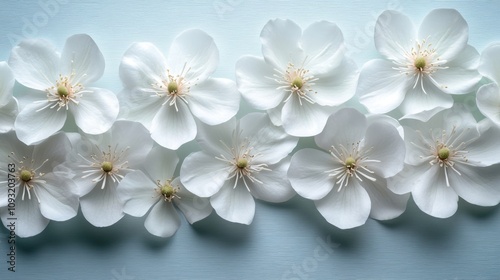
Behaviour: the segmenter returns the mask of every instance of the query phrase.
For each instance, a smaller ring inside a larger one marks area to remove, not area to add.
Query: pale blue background
[[[289,202],[279,205],[258,202],[254,222],[249,227],[224,222],[213,213],[209,218],[191,227],[185,221],[173,239],[152,238],[143,227],[143,220],[127,217],[111,228],[97,229],[88,224],[80,214],[74,219],[64,223],[52,222],[42,234],[29,239],[18,239],[17,273],[8,273],[5,253],[7,249],[5,228],[0,229],[0,279],[280,279],[297,266],[304,274],[284,279],[500,279],[500,207],[480,208],[460,201],[459,210],[452,218],[441,220],[424,215],[410,200],[408,209],[401,217],[389,222],[367,221],[367,225],[351,230],[341,231],[327,223],[316,210],[312,202],[296,197]],[[106,70],[98,85],[118,92],[121,88],[117,70],[123,52],[135,41],[149,41],[166,50],[175,36],[186,28],[201,28],[213,36],[219,48],[221,60],[215,76],[233,78],[236,59],[245,54],[260,55],[259,32],[268,20],[276,17],[292,19],[304,28],[316,20],[335,21],[343,31],[352,55],[359,65],[376,56],[373,45],[373,25],[378,14],[388,8],[401,10],[418,22],[433,8],[449,7],[458,9],[469,23],[471,44],[481,51],[491,42],[500,41],[500,5],[495,1],[405,1],[401,0],[373,1],[293,1],[275,0],[261,1],[239,0],[191,1],[88,1],[66,0],[49,16],[36,1],[18,0],[1,0],[0,15],[0,60],[8,59],[13,34],[26,37],[33,36],[48,38],[61,50],[66,38],[75,33],[88,33],[95,39],[106,59]],[[321,260],[315,260],[319,240],[329,238],[340,246]],[[178,153],[183,156],[198,148],[195,144],[188,144]],[[27,22],[39,21],[34,30],[23,29]],[[313,145],[310,138],[300,141],[301,147]],[[243,104],[243,113],[250,110]]]

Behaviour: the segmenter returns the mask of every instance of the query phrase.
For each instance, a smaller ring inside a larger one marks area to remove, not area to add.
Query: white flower
[[[15,128],[18,138],[26,144],[36,143],[46,138],[60,130],[66,122],[68,111],[72,114],[77,126],[86,133],[93,134],[100,134],[109,129],[117,117],[119,108],[118,101],[114,93],[108,90],[89,87],[91,83],[96,81],[102,76],[104,69],[104,59],[96,44],[88,35],[80,34],[68,38],[61,54],[59,54],[49,42],[40,39],[23,41],[13,49],[9,60],[9,64],[17,81],[23,85],[36,91],[24,93],[26,102],[23,106],[15,122]]]
[[[424,19],[417,33],[413,24],[408,17],[396,11],[385,11],[378,18],[375,29],[375,44],[377,49],[385,59],[377,59],[367,62],[362,68],[358,83],[357,94],[361,103],[372,113],[380,114],[389,112],[399,107],[405,118],[413,118],[426,121],[436,113],[453,105],[453,99],[449,94],[465,94],[472,90],[481,78],[476,69],[479,61],[479,56],[476,50],[467,44],[468,38],[468,25],[461,15],[455,10],[449,9],[437,9],[430,12]]]
[[[127,121],[117,121],[106,133],[99,135],[83,135],[72,140],[74,144],[73,159],[71,170],[74,175],[73,179],[78,186],[82,213],[91,224],[98,227],[104,227],[112,225],[123,217],[122,204],[118,196],[117,187],[126,174],[139,168],[143,163],[145,158],[152,148],[153,143],[147,131],[141,124]]]
[[[498,184],[500,180],[500,163],[498,139],[500,139],[500,129],[486,120],[478,124],[470,113],[460,108],[453,108],[437,114],[426,123],[416,121],[410,122],[404,127],[407,152],[405,160],[406,165],[401,173],[389,180],[389,188],[397,193],[411,193],[416,204],[424,212],[435,217],[444,218],[452,216],[457,211],[457,202],[459,196],[470,203],[482,206],[491,206],[500,203],[500,188]]]
[[[223,124],[215,126],[199,126],[199,132],[198,141],[203,151],[192,153],[184,161],[180,170],[180,179],[183,185],[191,192],[201,197],[210,197],[210,203],[220,217],[229,221],[244,224],[251,224],[255,211],[255,203],[253,197],[271,202],[282,202],[291,198],[294,193],[286,177],[289,161],[288,154],[293,150],[297,143],[297,139],[287,135],[281,127],[274,126],[265,113],[249,113],[237,122],[234,118]]]
[[[405,150],[404,142],[395,126],[384,118],[367,119],[364,115],[353,109],[341,109],[330,117],[323,132],[315,137],[316,145],[330,153],[310,148],[300,150],[292,156],[288,176],[292,186],[298,194],[308,199],[314,200],[316,206],[319,211],[328,222],[342,229],[356,227],[364,224],[369,216],[375,219],[383,220],[395,218],[404,212],[409,195],[396,195],[387,188],[386,178],[393,176],[402,170],[404,164]]]
[[[267,110],[274,124],[283,126],[286,132],[295,136],[312,136],[321,132],[329,115],[333,112],[332,106],[340,105],[349,100],[354,94],[357,74],[356,67],[353,62],[345,57],[345,50],[343,36],[337,25],[326,21],[316,22],[303,31],[293,21],[277,19],[268,22],[264,27],[261,33],[262,48],[263,58],[252,56],[244,56],[236,63],[236,73],[238,88],[247,102],[256,109]]]
[[[477,106],[481,113],[497,125],[500,125],[500,91],[499,87],[500,79],[500,69],[497,68],[500,63],[500,43],[489,45],[482,53],[478,70],[481,74],[494,82],[480,87],[477,92],[476,101]]]
[[[152,206],[152,209],[145,221],[145,227],[152,234],[162,237],[171,237],[178,229],[181,222],[174,205],[183,212],[187,220],[191,224],[208,216],[213,211],[207,198],[199,198],[187,191],[181,183],[178,177],[173,178],[174,172],[179,161],[177,155],[173,152],[160,147],[154,147],[147,157],[143,168],[145,172],[138,170],[127,174],[117,189],[120,199],[124,201],[123,211],[127,214],[134,216],[144,216]]]
[[[59,133],[34,146],[27,146],[17,139],[14,131],[0,135],[0,215],[3,223],[6,227],[11,221],[16,223],[16,234],[21,237],[28,237],[36,235],[43,231],[51,220],[58,221],[64,221],[76,216],[78,208],[78,196],[76,192],[76,186],[72,180],[55,171],[55,167],[66,162],[66,155],[71,148],[70,142],[64,133]],[[14,192],[8,189],[9,185],[15,185]]]
[[[4,133],[9,131],[13,129],[15,119],[18,113],[17,101],[12,95],[13,88],[15,83],[14,77],[10,68],[6,62],[0,62],[0,133]]]
[[[183,144],[194,139],[197,132],[197,127],[193,115],[202,122],[211,125],[219,124],[228,120],[236,114],[239,108],[240,96],[234,82],[228,79],[216,78],[210,78],[217,66],[219,58],[218,50],[212,38],[203,31],[197,29],[185,31],[175,38],[166,59],[160,51],[151,43],[135,43],[125,53],[120,66],[120,76],[125,88],[120,95],[121,101],[121,109],[124,118],[141,122],[151,133],[152,138],[160,145],[170,149],[177,149]]]

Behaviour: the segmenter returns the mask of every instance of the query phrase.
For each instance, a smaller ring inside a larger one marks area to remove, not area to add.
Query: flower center
[[[349,155],[345,161],[345,167],[349,169],[351,169],[355,168],[356,164],[355,165],[356,161],[352,156],[351,158]]]
[[[423,71],[426,66],[426,61],[424,57],[418,57],[417,59],[416,57],[414,64],[415,68],[416,68],[421,71]]]
[[[445,161],[443,160],[447,160],[450,154],[450,152],[449,148],[445,147],[439,149],[438,154],[439,159]]]
[[[83,87],[80,83],[73,85],[71,83],[71,79],[73,76],[68,77],[60,75],[59,79],[56,82],[55,86],[46,89],[48,104],[44,107],[38,110],[42,110],[48,108],[52,109],[57,107],[57,111],[64,107],[68,110],[69,109],[69,105],[72,101],[75,105],[79,103],[78,98],[86,91],[83,91]]]
[[[107,173],[112,171],[113,170],[113,166],[112,162],[106,161],[104,161],[101,166],[102,170]]]
[[[171,180],[167,180],[164,184],[161,184],[160,180],[156,180],[156,184],[158,187],[156,190],[157,193],[162,196],[164,201],[166,201],[170,202],[175,198],[180,199],[180,197],[176,194],[179,190],[179,188],[177,187],[173,187],[171,184]]]
[[[186,68],[187,64],[185,62],[183,69],[179,75],[175,75],[171,74],[170,70],[167,70],[166,76],[162,74],[161,82],[158,82],[151,85],[153,89],[154,95],[151,96],[166,97],[166,100],[161,104],[164,105],[174,106],[177,112],[179,110],[177,103],[180,100],[186,103],[188,103],[186,96],[188,96],[190,89],[190,83],[185,78],[186,74],[190,71],[190,68]]]
[[[303,78],[299,76],[297,77],[293,80],[291,86],[293,90],[293,88],[299,90],[303,87],[304,83],[303,79],[301,79]]]
[[[167,91],[171,94],[177,93],[178,89],[178,85],[177,82],[173,81],[172,81],[168,83],[167,87]]]
[[[62,98],[64,98],[68,96],[69,94],[68,88],[64,86],[60,85],[62,86],[58,86],[57,90],[57,94]]]
[[[161,187],[161,193],[164,197],[168,198],[172,197],[175,192],[173,187],[169,184],[167,183]]]
[[[19,178],[23,181],[26,182],[28,182],[33,179],[33,175],[31,171],[24,169],[22,170],[21,170]]]
[[[248,165],[248,160],[245,158],[239,158],[237,161],[236,166],[241,169],[243,169],[247,167]]]
[[[283,102],[286,102],[295,95],[299,98],[299,102],[302,106],[302,101],[304,100],[312,104],[316,103],[315,102],[310,95],[316,93],[311,87],[313,86],[318,79],[309,74],[309,70],[305,69],[302,67],[296,68],[293,63],[289,63],[284,73],[280,71],[276,70],[279,74],[274,74],[274,79],[280,86],[276,89],[283,90],[290,93]]]

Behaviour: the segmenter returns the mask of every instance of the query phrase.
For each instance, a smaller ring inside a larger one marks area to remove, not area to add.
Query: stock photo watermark
[[[14,163],[9,163],[7,167],[7,181],[8,193],[7,197],[8,199],[7,210],[8,214],[6,227],[9,232],[7,236],[7,248],[8,246],[7,254],[7,258],[8,270],[12,272],[16,272],[16,220],[17,220],[15,212],[16,210],[16,203],[15,199],[16,195],[15,184],[15,173],[16,167]]]
[[[333,254],[335,249],[339,247],[340,244],[332,242],[330,234],[324,239],[317,237],[315,240],[317,244],[313,251],[311,255],[303,259],[301,263],[297,263],[292,265],[290,269],[286,270],[281,277],[282,280],[299,280],[314,279],[310,278],[310,274],[316,272],[322,262],[330,258]]]
[[[25,39],[32,38],[38,35],[40,29],[44,27],[48,24],[50,19],[54,18],[61,11],[61,5],[69,4],[69,0],[39,0],[37,4],[39,8],[31,17],[22,16],[22,26],[20,30],[16,32],[11,32],[6,35],[9,41],[12,46],[16,46],[19,42]]]

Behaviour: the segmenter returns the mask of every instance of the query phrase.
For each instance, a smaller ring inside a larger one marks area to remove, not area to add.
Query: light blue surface
[[[184,220],[180,229],[172,239],[153,238],[144,228],[142,219],[127,217],[112,227],[101,229],[90,226],[81,215],[65,223],[51,222],[46,230],[36,237],[17,240],[17,273],[7,272],[7,232],[3,227],[0,231],[0,279],[300,279],[500,279],[500,207],[479,208],[460,201],[458,212],[451,218],[443,220],[430,217],[420,212],[411,200],[405,213],[397,219],[385,223],[369,220],[363,227],[342,231],[327,223],[316,210],[312,202],[296,197],[289,202],[279,205],[257,202],[254,223],[248,227],[223,221],[214,214],[191,227]],[[335,21],[343,31],[352,56],[359,65],[376,56],[373,45],[373,25],[378,14],[389,8],[401,10],[418,22],[433,8],[444,7],[456,8],[468,22],[470,28],[469,43],[481,51],[491,42],[500,41],[500,5],[495,1],[480,0],[474,1],[367,1],[282,1],[219,0],[211,1],[85,1],[67,0],[46,12],[37,1],[2,0],[0,11],[0,60],[8,60],[13,35],[24,36],[31,32],[48,39],[61,49],[67,37],[77,33],[88,33],[95,39],[107,62],[105,74],[97,85],[119,92],[121,85],[118,75],[118,66],[123,53],[132,42],[149,40],[165,51],[174,37],[186,28],[201,28],[213,36],[219,48],[221,60],[215,76],[233,78],[236,59],[245,54],[261,55],[259,35],[264,24],[271,18],[291,18],[304,28],[315,20]],[[197,149],[194,143],[182,147],[179,153],[182,157]],[[311,138],[299,141],[301,147],[312,146]],[[242,114],[250,109],[243,103]],[[329,246],[324,242],[334,242],[336,246]]]

